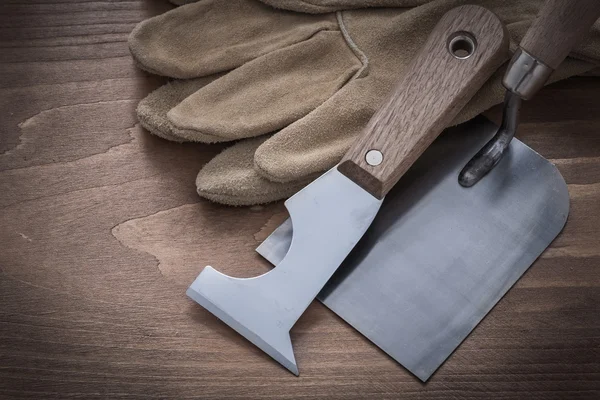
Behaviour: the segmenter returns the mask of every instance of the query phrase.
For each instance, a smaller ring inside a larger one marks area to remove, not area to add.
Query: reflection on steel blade
[[[388,195],[378,215],[365,235],[318,296],[322,302],[383,350],[425,382],[456,348],[562,230],[569,212],[569,198],[566,184],[555,166],[518,140],[513,139],[508,152],[495,169],[472,188],[462,188],[457,181],[458,174],[466,163],[496,131],[497,127],[482,116],[470,122],[446,131],[424,154]],[[257,248],[258,252],[276,266],[285,255],[292,236],[292,226],[287,220]]]
[[[288,251],[275,269],[257,277],[244,279],[227,276],[210,267],[206,267],[187,290],[188,296],[219,318],[292,372],[297,375],[298,371],[289,334],[291,328],[363,235],[383,203],[333,168],[285,202],[294,225],[294,232]]]

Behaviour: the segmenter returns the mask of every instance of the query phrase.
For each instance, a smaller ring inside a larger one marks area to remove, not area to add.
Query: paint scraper
[[[318,299],[420,379],[426,381],[450,355],[562,230],[569,211],[569,197],[566,184],[555,166],[513,136],[516,130],[521,99],[529,99],[543,84],[600,15],[600,2],[595,0],[577,1],[549,0],[544,6],[513,57],[504,79],[507,91],[502,124],[499,128],[483,117],[447,130],[417,161],[387,196],[377,216],[365,235],[319,294]],[[286,256],[297,227],[288,218],[256,250],[275,266]]]
[[[187,290],[188,296],[219,318],[292,372],[299,374],[288,332],[361,238],[379,211],[385,196],[499,66],[508,58],[508,35],[503,25],[493,13],[482,7],[469,5],[454,8],[442,17],[391,93],[339,164],[286,201],[293,227],[289,248],[275,269],[257,277],[244,279],[227,276],[209,266],[205,268]],[[436,252],[438,244],[429,241],[429,252]]]

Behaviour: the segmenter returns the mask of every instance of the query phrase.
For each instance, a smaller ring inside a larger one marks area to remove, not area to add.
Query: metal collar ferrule
[[[519,47],[513,56],[503,79],[503,85],[510,91],[516,94],[523,99],[527,100],[531,98],[537,91],[543,87],[553,71],[553,69],[543,63]]]

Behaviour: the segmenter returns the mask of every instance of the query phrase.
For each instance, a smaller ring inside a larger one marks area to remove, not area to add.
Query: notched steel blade
[[[289,245],[289,250],[278,264],[277,268],[258,277],[244,279],[231,277],[218,272],[210,267],[206,267],[188,289],[187,295],[297,375],[298,371],[289,335],[289,330],[327,282],[370,225],[383,201],[377,199],[333,168],[285,202],[294,226],[294,233]]]
[[[470,122],[446,131],[424,154],[388,195],[379,213],[363,238],[318,296],[322,302],[401,364],[425,382],[466,337],[562,230],[569,212],[569,198],[566,184],[555,166],[518,140],[513,139],[507,153],[495,169],[472,188],[462,188],[457,181],[458,174],[467,162],[496,132],[497,127],[485,118],[480,117]],[[287,220],[257,248],[258,252],[275,265],[285,256],[293,229]]]

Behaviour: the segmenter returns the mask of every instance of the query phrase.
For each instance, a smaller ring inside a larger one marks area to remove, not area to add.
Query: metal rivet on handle
[[[376,166],[381,164],[383,160],[383,155],[380,151],[376,150],[369,150],[366,154],[365,159],[368,164],[372,166]]]

